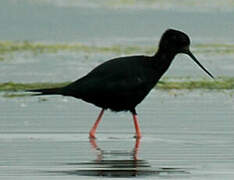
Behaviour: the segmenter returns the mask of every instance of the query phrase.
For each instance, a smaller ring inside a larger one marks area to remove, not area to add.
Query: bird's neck
[[[156,68],[160,68],[163,72],[164,71],[163,73],[168,69],[170,65],[176,54],[176,53],[168,51],[163,51],[159,49],[158,51],[153,57],[155,61],[154,60],[155,66]]]

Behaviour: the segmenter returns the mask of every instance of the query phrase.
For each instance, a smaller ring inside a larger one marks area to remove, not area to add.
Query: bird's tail
[[[47,89],[38,89],[26,90],[26,92],[34,92],[37,94],[32,94],[33,96],[44,95],[54,95],[63,94],[61,92],[61,88],[49,88]]]

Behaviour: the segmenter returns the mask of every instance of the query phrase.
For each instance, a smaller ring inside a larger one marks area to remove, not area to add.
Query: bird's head
[[[159,51],[161,51],[174,54],[175,55],[179,53],[183,53],[188,55],[204,70],[210,77],[214,78],[211,73],[206,70],[195,57],[191,52],[190,49],[190,40],[188,36],[183,32],[177,30],[171,29],[169,29],[165,31],[162,36],[159,45]]]
[[[169,29],[165,31],[162,36],[159,45],[159,49],[162,50],[173,53],[177,54],[178,53],[184,53],[185,51],[185,50],[189,49],[190,44],[190,40],[188,36],[184,33],[180,31],[172,29]]]

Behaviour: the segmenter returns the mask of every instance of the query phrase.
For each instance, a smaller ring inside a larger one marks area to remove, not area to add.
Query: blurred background
[[[100,1],[96,0],[92,1],[86,0],[40,0],[36,1],[28,0],[2,0],[0,8],[0,20],[1,24],[0,33],[0,73],[1,77],[0,82],[15,81],[13,82],[46,81],[68,81],[76,79],[100,63],[112,57],[136,54],[142,54],[151,55],[155,53],[160,37],[165,30],[169,28],[173,28],[181,30],[190,35],[192,42],[192,50],[201,62],[217,76],[232,76],[233,72],[234,36],[233,37],[234,24],[233,17],[234,5],[233,1],[193,1],[171,1],[149,0],[142,1],[132,0],[104,0]],[[181,77],[190,76],[198,78],[201,77],[207,77],[185,56],[181,54],[173,64],[166,76]]]

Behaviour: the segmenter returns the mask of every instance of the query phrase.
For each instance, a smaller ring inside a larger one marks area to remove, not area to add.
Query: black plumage
[[[161,77],[168,69],[174,57],[179,53],[183,53],[187,54],[205,71],[213,78],[213,76],[198,62],[189,49],[190,41],[188,36],[184,33],[180,31],[170,29],[165,31],[160,41],[158,51],[152,56],[135,56],[123,57],[112,59],[101,64],[95,68],[85,76],[70,84],[64,87],[51,89],[41,89],[31,90],[31,91],[40,93],[39,95],[48,95],[55,94],[74,97],[93,104],[103,109],[102,113],[98,119],[98,123],[105,109],[110,109],[114,111],[129,111],[133,114],[136,130],[138,125],[135,108],[146,96],[157,83]],[[94,126],[90,132],[90,136],[94,137],[96,129]],[[140,131],[138,126],[137,138],[141,136]]]

